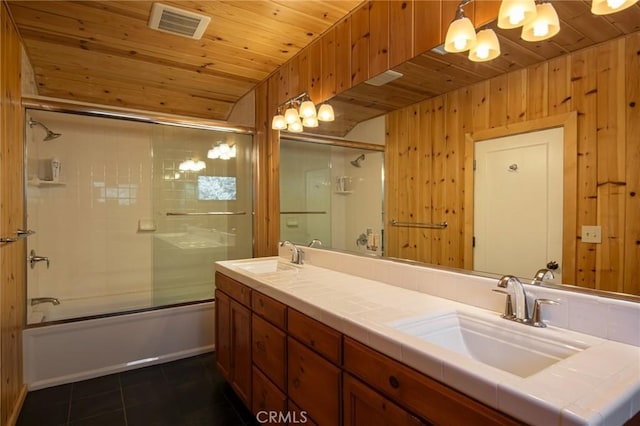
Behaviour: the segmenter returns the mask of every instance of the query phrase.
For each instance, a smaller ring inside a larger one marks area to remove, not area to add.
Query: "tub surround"
[[[561,305],[547,306],[542,315],[548,328],[538,329],[513,323],[534,337],[559,339],[587,348],[536,373],[523,377],[492,367],[398,330],[392,326],[396,322],[444,311],[467,313],[487,320],[509,322],[499,318],[504,306],[504,296],[493,292],[498,280],[420,266],[316,249],[306,248],[306,265],[295,266],[295,271],[249,272],[241,267],[243,261],[224,261],[216,263],[216,270],[321,322],[354,339],[443,383],[489,406],[530,424],[594,425],[599,424],[622,424],[640,410],[640,304],[594,296],[526,285],[527,292],[537,298],[548,298],[559,301]],[[289,248],[279,251],[282,257],[264,258],[289,262]]]

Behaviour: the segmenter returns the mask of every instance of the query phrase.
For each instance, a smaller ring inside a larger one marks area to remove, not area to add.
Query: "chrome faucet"
[[[281,242],[280,246],[283,247],[287,244],[291,245],[291,262],[295,264],[303,264],[304,262],[304,251],[291,242],[287,240],[286,240],[282,242]]]
[[[513,309],[514,315],[513,319],[520,322],[527,322],[530,318],[528,310],[526,293],[523,285],[517,277],[510,275],[505,275],[498,281],[498,287],[507,289],[510,283],[513,289],[514,295],[513,301],[514,303]]]
[[[554,273],[550,270],[545,268],[542,268],[537,271],[531,283],[533,285],[540,285],[546,279],[554,279],[555,277]]]
[[[60,303],[59,299],[52,297],[35,297],[37,298],[32,298],[29,305],[33,306],[44,303],[51,303],[54,305],[60,305]]]
[[[560,303],[556,301],[548,299],[535,299],[534,303],[533,314],[530,316],[527,301],[527,295],[523,285],[517,277],[510,275],[505,275],[498,281],[498,287],[507,289],[510,283],[514,293],[514,298],[506,291],[495,289],[493,290],[502,293],[506,293],[506,302],[505,311],[502,317],[511,320],[536,327],[546,327],[546,324],[542,321],[541,314],[541,306],[545,304],[554,305]],[[541,279],[547,276],[545,270],[540,270],[536,275],[536,279],[539,274]],[[515,302],[512,306],[512,299]]]
[[[322,241],[314,238],[308,245],[308,247],[321,247],[322,245]]]

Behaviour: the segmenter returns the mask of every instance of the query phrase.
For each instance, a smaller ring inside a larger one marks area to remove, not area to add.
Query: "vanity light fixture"
[[[277,114],[273,117],[271,129],[276,130],[287,130],[291,132],[298,133],[304,131],[304,127],[319,127],[319,121],[333,121],[335,117],[333,109],[329,104],[323,103],[318,110],[308,94],[304,91],[303,93],[286,101],[277,108]],[[286,107],[284,116],[281,111]]]
[[[491,29],[487,29],[477,32],[477,43],[469,50],[469,59],[474,62],[485,62],[497,58],[500,54],[500,45],[496,33]]]
[[[639,1],[637,0],[592,0],[591,12],[596,15],[604,15],[614,13],[625,9],[633,5]]]
[[[536,17],[536,5],[534,0],[502,0],[499,10],[498,21],[498,27],[504,29],[508,29],[520,27],[528,23]]]
[[[462,0],[459,4],[454,21],[449,25],[445,39],[444,47],[445,51],[452,53],[457,53],[469,50],[476,42],[476,33],[473,24],[469,18],[465,16],[463,7],[472,1],[470,0]]]
[[[219,142],[216,146],[209,150],[207,154],[207,158],[212,159],[217,159],[228,160],[236,157],[237,153],[236,145],[230,146],[225,142]]]
[[[521,37],[523,40],[531,42],[546,40],[556,35],[560,29],[559,19],[554,7],[550,2],[544,2],[536,5],[536,14],[535,18],[523,26]]]
[[[184,161],[179,164],[179,170],[183,172],[188,171],[194,172],[198,172],[206,168],[206,164],[204,161],[200,160],[189,159],[189,160]]]

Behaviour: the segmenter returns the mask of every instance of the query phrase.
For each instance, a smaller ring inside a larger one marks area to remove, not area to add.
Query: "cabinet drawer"
[[[218,272],[215,272],[215,282],[216,288],[221,290],[245,306],[251,308],[251,289],[248,287],[229,277]]]
[[[252,291],[252,308],[254,312],[273,324],[282,329],[286,329],[286,305],[283,304],[275,300],[256,291]]]
[[[372,389],[350,375],[345,373],[343,376],[343,426],[357,426],[361,425],[374,426],[424,426],[428,424],[419,419],[392,402],[387,398]]]
[[[252,351],[253,363],[263,371],[280,389],[285,390],[286,378],[286,334],[255,314],[254,313],[252,323]]]
[[[288,356],[288,396],[320,426],[334,426],[340,424],[341,376],[341,370],[334,365],[294,339],[289,337],[287,342]]]
[[[287,398],[255,365],[253,368],[253,408],[252,406],[253,413],[260,422],[269,416],[269,412],[286,413],[287,407]]]
[[[401,406],[434,423],[439,424],[507,425],[515,425],[519,423],[507,416],[468,397],[428,377],[349,338],[344,338],[344,369],[372,387],[382,393]]]
[[[290,335],[295,337],[299,340],[337,365],[340,365],[342,360],[342,335],[335,330],[299,312],[289,308],[287,318],[287,328]]]

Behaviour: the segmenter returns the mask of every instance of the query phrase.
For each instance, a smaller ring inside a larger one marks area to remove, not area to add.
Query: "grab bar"
[[[434,229],[443,229],[448,226],[448,222],[434,223],[430,223],[408,222],[399,222],[394,219],[390,222],[392,226],[405,227],[429,228]]]
[[[165,216],[199,216],[220,215],[244,215],[248,214],[244,211],[235,212],[225,211],[219,211],[215,212],[167,212]]]
[[[279,213],[282,214],[325,214],[328,212],[324,211],[283,211]]]
[[[16,232],[16,237],[0,237],[0,243],[9,243],[18,241],[36,233],[32,230],[26,230],[18,229]]]

